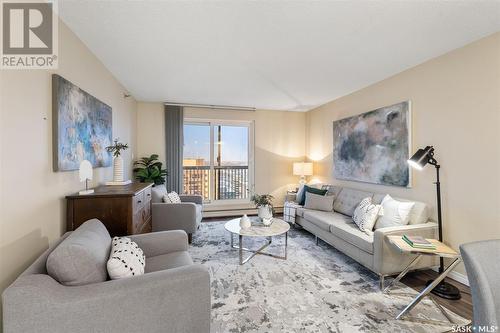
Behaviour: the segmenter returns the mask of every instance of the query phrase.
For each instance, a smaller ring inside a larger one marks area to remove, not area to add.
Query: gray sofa
[[[163,198],[167,191],[165,185],[158,185],[152,188],[152,231],[179,230],[184,230],[188,235],[189,243],[191,243],[193,234],[198,228],[202,220],[203,208],[203,198],[199,195],[180,195],[181,203],[164,203]]]
[[[204,266],[193,264],[188,252],[187,234],[183,231],[170,231],[129,236],[143,251],[146,257],[145,274],[117,280],[106,280],[106,262],[109,255],[111,239],[102,223],[97,220],[89,220],[72,233],[67,233],[46,251],[16,280],[2,293],[3,313],[3,327],[5,333],[24,332],[163,332],[207,333],[210,329],[210,280],[208,271]],[[66,277],[70,276],[72,286],[68,286],[68,280],[64,280],[62,284],[47,273],[58,270]],[[59,245],[64,251],[55,251],[61,255],[49,256]],[[82,284],[85,279],[88,283],[89,279],[94,279],[94,283]],[[68,242],[72,248],[68,250]]]
[[[352,221],[353,212],[362,199],[370,196],[374,203],[380,203],[385,195],[381,193],[375,193],[329,185],[323,187],[329,190],[327,194],[334,196],[333,212],[320,211],[301,208],[296,209],[296,223],[319,238],[352,258],[375,273],[379,275],[381,288],[384,283],[384,277],[396,274],[402,271],[413,257],[409,255],[403,255],[396,250],[387,242],[386,235],[418,235],[428,238],[437,238],[437,224],[429,220],[429,214],[427,205],[417,201],[412,210],[409,225],[376,229],[371,235],[360,230]],[[416,269],[434,267],[437,263],[435,258],[429,256],[423,258],[415,267]]]

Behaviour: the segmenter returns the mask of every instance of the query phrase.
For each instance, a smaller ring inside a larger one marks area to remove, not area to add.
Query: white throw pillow
[[[168,195],[168,193],[164,195],[162,199],[162,202],[165,203],[171,203],[171,201]]]
[[[334,197],[332,196],[319,195],[317,194],[306,192],[306,196],[304,208],[309,209],[325,211],[332,212],[333,210],[333,205]]]
[[[142,275],[144,274],[145,261],[145,257],[141,248],[128,237],[114,237],[112,240],[111,253],[107,265],[108,274],[111,279],[119,279],[133,276]]]
[[[171,203],[181,203],[181,200],[178,194],[174,191],[171,192],[167,194],[169,198]]]
[[[393,199],[390,195],[386,195],[382,201],[381,204],[383,211],[383,215],[379,217],[376,223],[375,229],[378,229],[388,227],[406,225],[409,223],[411,211],[415,204],[415,202],[404,202]]]
[[[360,202],[354,211],[352,218],[354,222],[359,228],[361,230],[368,233],[371,233],[379,215],[382,211],[382,205],[377,205],[372,203],[372,197],[367,197]]]

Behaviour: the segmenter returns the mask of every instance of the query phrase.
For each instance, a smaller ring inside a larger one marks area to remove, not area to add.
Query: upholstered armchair
[[[500,324],[500,261],[500,240],[488,240],[486,241],[481,241],[464,244],[460,246],[460,250],[465,266],[472,294],[473,308],[473,325],[486,328],[494,326],[498,327]]]
[[[102,223],[95,219],[86,222],[73,232],[68,232],[47,250],[17,279],[2,293],[3,317],[3,332],[8,333],[24,332],[31,333],[78,332],[140,332],[205,333],[210,331],[210,276],[206,266],[194,264],[188,252],[187,234],[183,231],[169,231],[128,236],[142,249],[146,258],[145,274],[116,280],[108,280],[82,284],[82,280],[87,279],[96,272],[106,272],[106,265],[111,245],[111,237]],[[60,246],[65,248],[65,255],[50,260],[49,255]],[[64,276],[50,275],[48,266],[61,268],[57,272],[64,271]],[[79,281],[79,285],[68,286],[57,280],[62,277],[62,281],[68,281],[68,277]]]
[[[183,230],[188,234],[189,243],[192,243],[192,236],[198,228],[202,220],[203,204],[203,198],[199,195],[180,195],[181,203],[163,203],[163,197],[167,192],[166,187],[162,185],[159,185],[152,188],[152,231]]]

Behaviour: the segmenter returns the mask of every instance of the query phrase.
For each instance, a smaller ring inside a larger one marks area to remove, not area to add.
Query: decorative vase
[[[262,221],[263,225],[266,226],[266,227],[271,225],[273,221],[273,220],[272,216],[271,218],[263,218]]]
[[[245,213],[240,219],[240,227],[243,229],[247,229],[251,227],[251,222],[247,215]]]
[[[124,180],[124,173],[123,160],[121,156],[116,156],[113,161],[113,182],[123,182]]]
[[[272,207],[269,205],[265,205],[263,206],[259,206],[258,209],[258,217],[263,220],[266,219],[272,219],[273,215],[272,214]]]

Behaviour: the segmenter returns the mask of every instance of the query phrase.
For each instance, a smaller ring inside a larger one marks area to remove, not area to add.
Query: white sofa
[[[426,204],[421,202],[416,202],[412,210],[409,224],[404,226],[380,228],[375,230],[370,235],[360,230],[352,221],[353,212],[362,199],[371,196],[374,203],[380,203],[386,194],[368,192],[337,186],[328,185],[322,186],[328,190],[327,195],[334,195],[333,212],[329,212],[300,208],[296,210],[295,222],[314,235],[339,250],[380,276],[380,285],[383,286],[385,276],[393,275],[401,272],[415,256],[402,254],[388,243],[386,235],[418,235],[428,238],[437,238],[438,229],[436,223],[429,220],[429,210]],[[436,258],[429,256],[424,258],[414,267],[418,269],[427,268],[437,265]],[[403,199],[397,199],[403,201],[408,201]]]

